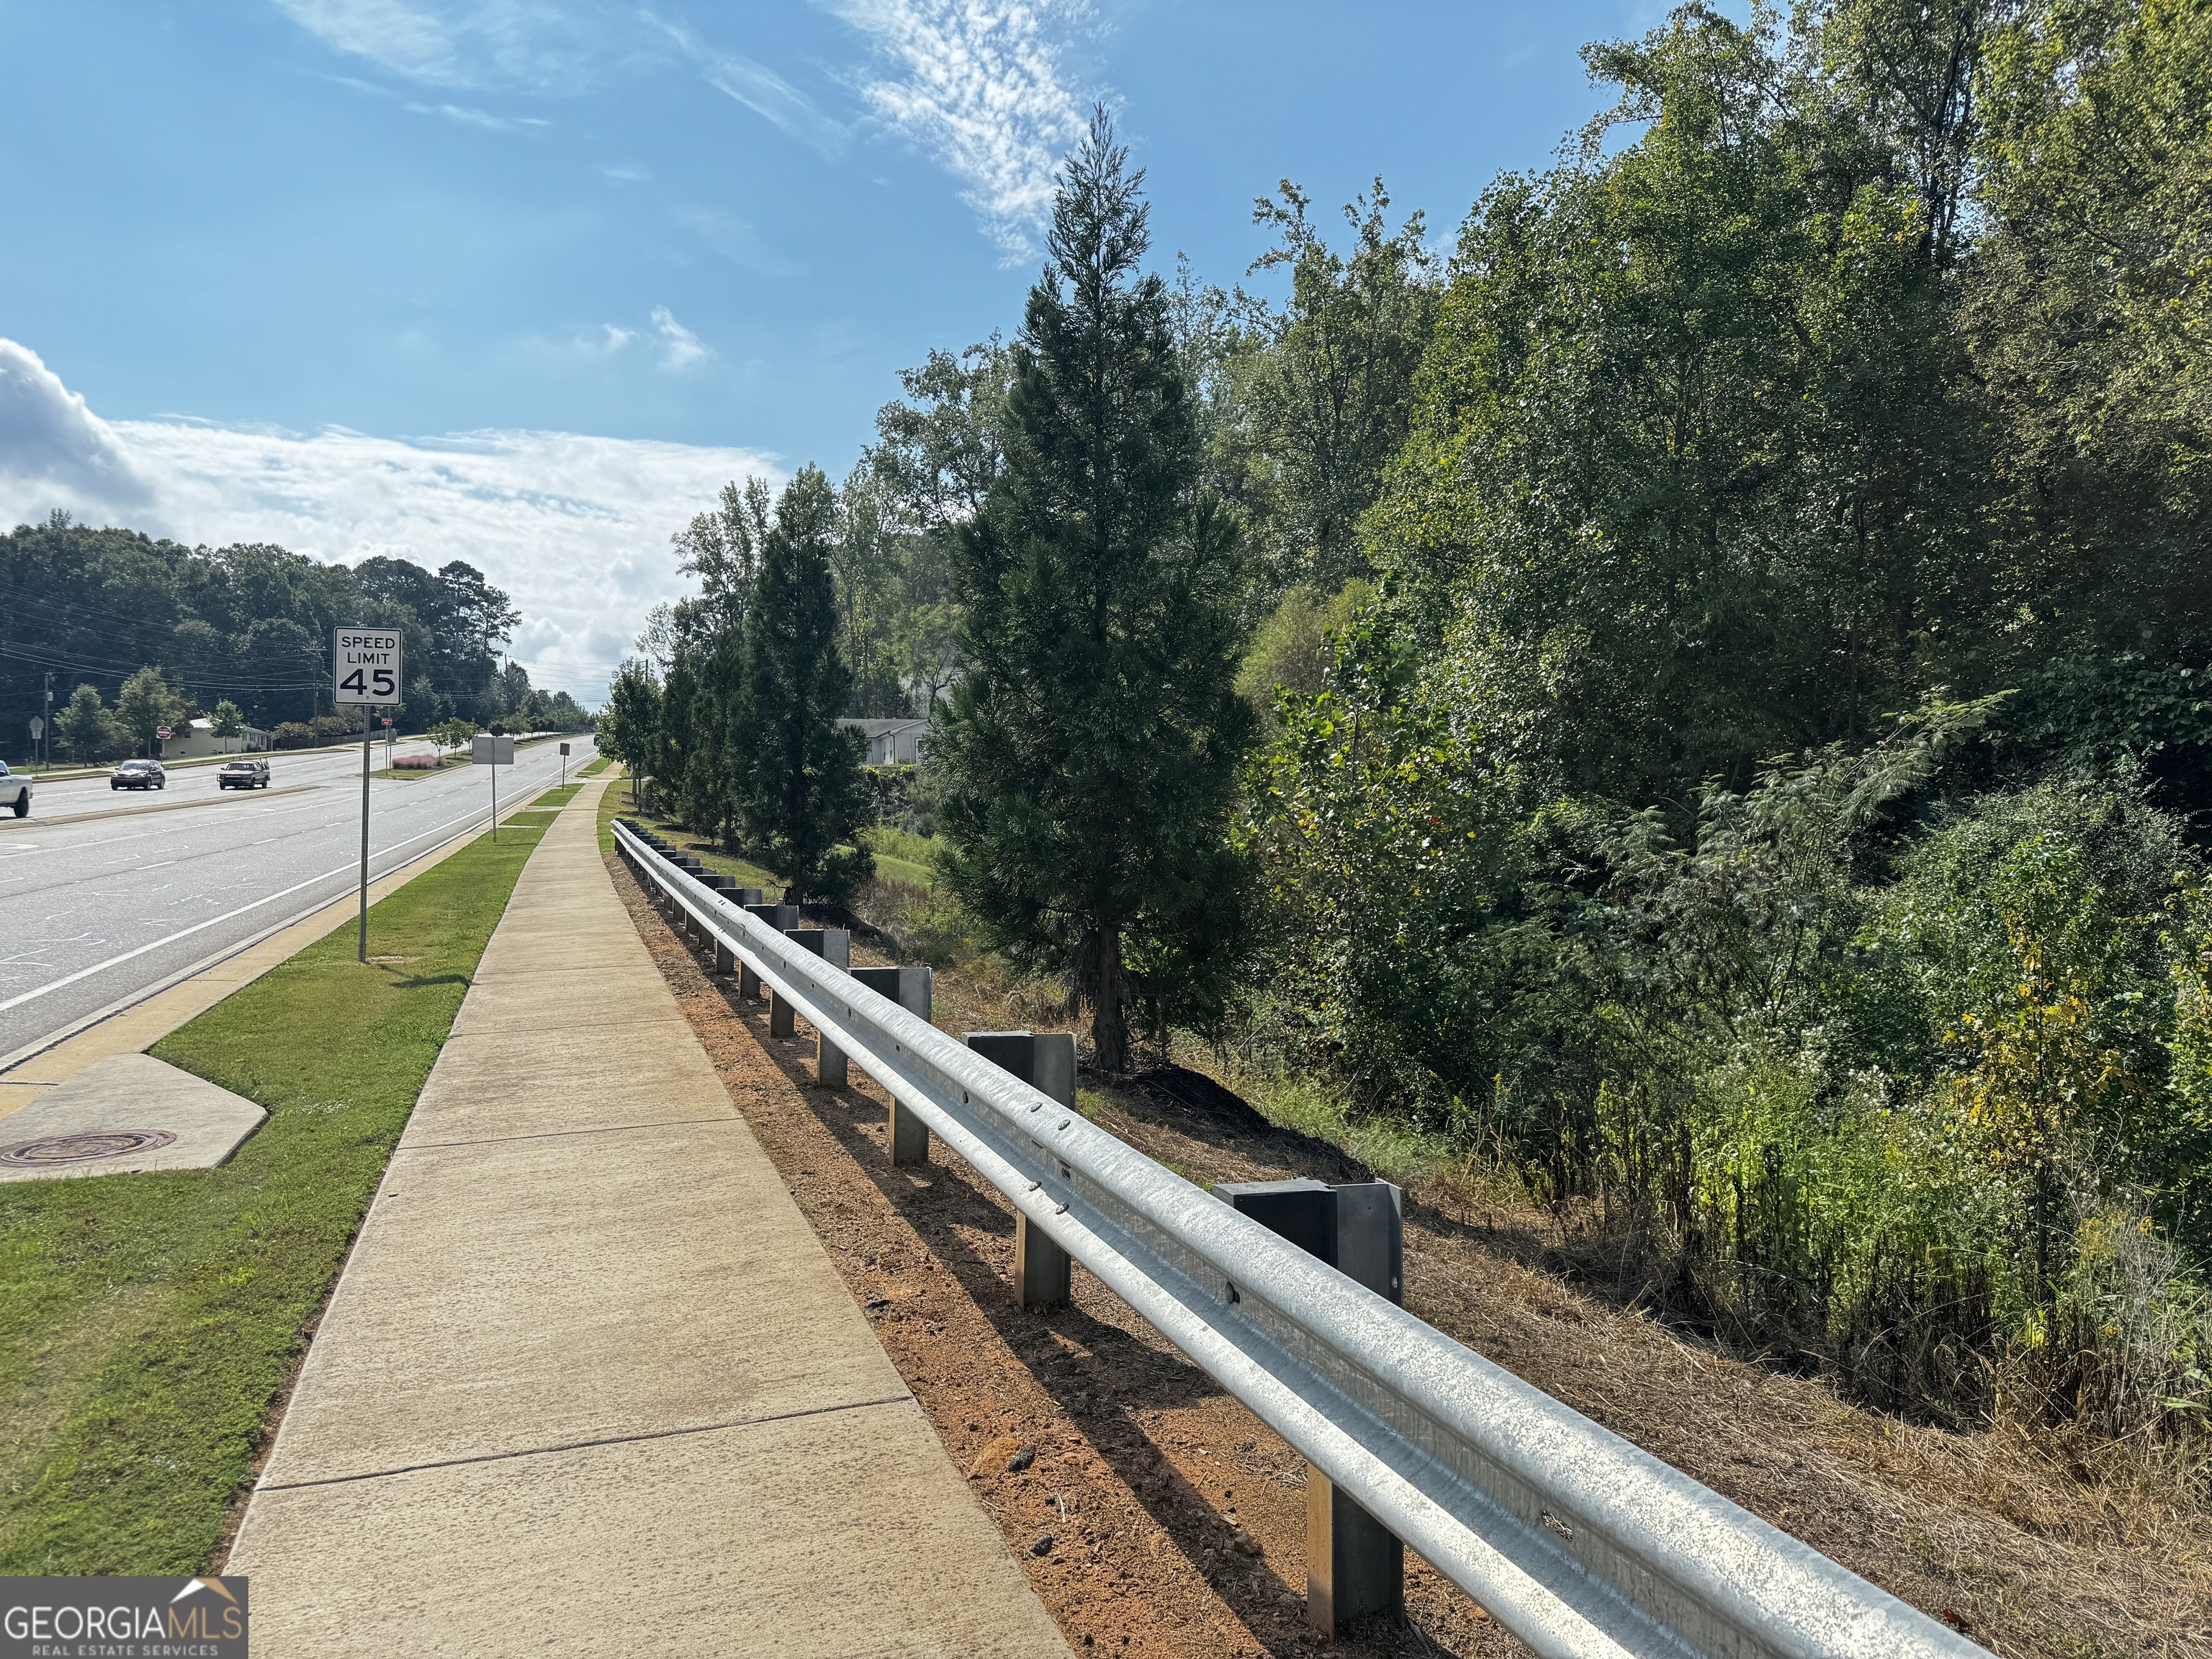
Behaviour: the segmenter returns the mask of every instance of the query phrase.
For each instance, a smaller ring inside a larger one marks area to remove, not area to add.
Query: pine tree
[[[872,860],[858,836],[872,815],[856,735],[838,725],[851,696],[852,674],[838,649],[838,623],[831,557],[837,530],[836,494],[823,471],[810,465],[794,477],[778,501],[775,524],[766,536],[746,629],[743,700],[729,738],[738,771],[741,822],[759,856],[787,874],[791,902],[813,896],[841,896],[871,870]]]
[[[1132,174],[1103,109],[1063,173],[1050,235],[1050,264],[1030,295],[1006,415],[1006,465],[982,510],[961,532],[954,569],[969,671],[933,739],[947,778],[948,884],[993,943],[1027,964],[1066,972],[1090,1017],[1097,1064],[1110,1073],[1127,1069],[1133,1011],[1161,1035],[1168,1020],[1218,1014],[1236,952],[1244,867],[1226,844],[1238,762],[1254,728],[1249,708],[1236,696],[1237,562],[1234,527],[1199,484],[1199,434],[1177,359],[1166,284],[1138,269],[1148,243],[1141,173]]]

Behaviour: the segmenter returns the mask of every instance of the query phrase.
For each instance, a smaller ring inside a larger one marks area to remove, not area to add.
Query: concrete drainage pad
[[[160,1170],[213,1168],[225,1162],[267,1116],[255,1103],[143,1053],[109,1055],[0,1121],[0,1182]]]

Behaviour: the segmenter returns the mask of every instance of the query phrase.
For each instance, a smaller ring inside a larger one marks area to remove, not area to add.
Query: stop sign
[[[167,741],[172,737],[173,733],[172,728],[166,725],[157,726],[156,736],[159,740]]]

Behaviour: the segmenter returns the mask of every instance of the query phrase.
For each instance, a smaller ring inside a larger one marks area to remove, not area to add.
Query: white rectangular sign
[[[337,629],[334,637],[335,702],[343,705],[392,705],[401,702],[401,634],[398,629]]]
[[[479,734],[471,739],[471,761],[475,764],[510,765],[514,763],[514,744],[512,737]]]

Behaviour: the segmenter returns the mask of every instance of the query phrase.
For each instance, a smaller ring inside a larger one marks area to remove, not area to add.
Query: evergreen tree
[[[981,512],[961,531],[954,569],[969,672],[958,684],[933,741],[948,777],[946,882],[993,942],[1026,963],[1066,972],[1090,1016],[1097,1063],[1109,1072],[1127,1069],[1133,1009],[1160,1032],[1167,1019],[1217,1013],[1235,952],[1243,867],[1225,839],[1238,760],[1252,732],[1251,711],[1235,694],[1237,577],[1234,528],[1199,483],[1199,435],[1176,352],[1166,284],[1138,269],[1149,241],[1140,173],[1131,173],[1103,109],[1063,173],[1049,241],[1051,262],[1030,295],[1006,415],[1006,462]]]
[[[872,860],[858,837],[872,815],[858,736],[838,725],[852,694],[852,673],[838,648],[838,618],[831,558],[836,533],[837,501],[825,473],[811,465],[796,475],[778,501],[775,524],[765,536],[753,602],[747,621],[742,701],[727,728],[742,823],[759,856],[787,874],[792,902],[811,896],[839,896],[870,872]]]

